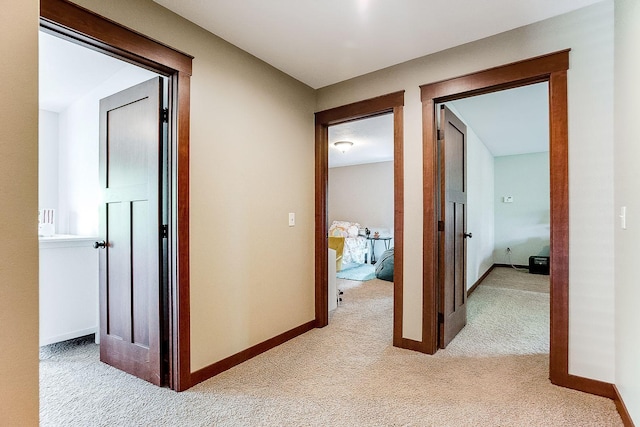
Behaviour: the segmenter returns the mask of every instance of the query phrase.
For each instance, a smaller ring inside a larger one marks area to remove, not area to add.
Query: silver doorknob
[[[106,248],[106,242],[103,240],[104,241],[94,242],[93,246],[95,249],[102,248]]]

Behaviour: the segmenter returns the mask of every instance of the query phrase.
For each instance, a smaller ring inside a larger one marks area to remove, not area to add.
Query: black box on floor
[[[529,256],[529,274],[535,274],[550,275],[550,257],[544,256]]]

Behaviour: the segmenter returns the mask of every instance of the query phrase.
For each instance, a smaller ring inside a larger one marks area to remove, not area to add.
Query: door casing
[[[192,56],[180,52],[65,0],[40,0],[40,28],[50,33],[86,47],[118,58],[169,77],[169,199],[169,286],[170,290],[168,316],[170,334],[169,355],[169,387],[180,392],[191,387],[190,348],[189,271],[189,169],[190,78],[192,73]]]
[[[327,205],[328,169],[328,126],[393,112],[394,116],[394,258],[394,277],[393,342],[395,346],[409,348],[414,344],[402,338],[403,241],[404,217],[403,119],[404,91],[401,91],[315,113],[315,311],[315,323],[318,328],[328,325],[328,241],[327,236],[328,228]]]
[[[612,398],[611,384],[572,375],[568,373],[569,305],[569,212],[567,71],[569,67],[569,49],[541,56],[421,86],[423,137],[424,220],[423,239],[424,252],[423,277],[423,339],[421,351],[431,354],[437,352],[437,305],[438,301],[437,262],[437,177],[435,173],[437,165],[436,104],[541,82],[548,82],[549,86],[550,164],[550,254],[551,258],[550,289],[551,299],[550,316],[551,324],[549,365],[551,382],[558,385]]]

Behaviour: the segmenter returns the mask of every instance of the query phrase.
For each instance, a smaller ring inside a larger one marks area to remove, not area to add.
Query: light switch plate
[[[503,202],[506,203],[513,203],[513,196],[504,196],[503,198]]]
[[[291,226],[295,226],[295,213],[289,213],[288,220],[288,224],[291,228]]]

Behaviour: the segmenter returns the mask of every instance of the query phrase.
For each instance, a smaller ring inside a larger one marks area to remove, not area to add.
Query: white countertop
[[[39,236],[39,241],[52,241],[83,240],[95,240],[98,238],[94,236],[71,235],[69,234],[58,234],[51,236]]]
[[[83,246],[87,245],[91,246],[98,239],[94,236],[73,235],[63,234],[58,234],[51,236],[39,236],[40,247],[50,247],[57,246],[55,247],[66,246]]]

